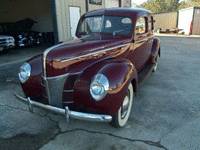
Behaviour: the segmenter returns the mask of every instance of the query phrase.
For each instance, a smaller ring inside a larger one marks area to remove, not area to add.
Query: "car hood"
[[[90,65],[103,59],[110,57],[110,58],[115,57],[125,52],[125,49],[121,50],[122,47],[126,46],[126,47],[130,45],[130,40],[119,37],[114,38],[109,35],[92,34],[87,36],[64,43],[58,45],[50,48],[45,51],[43,57],[45,72],[46,70],[45,75],[50,77],[55,76],[61,75],[65,73],[72,72],[72,71],[83,63],[88,63],[89,61]]]
[[[14,38],[12,36],[4,35],[0,35],[0,39]]]

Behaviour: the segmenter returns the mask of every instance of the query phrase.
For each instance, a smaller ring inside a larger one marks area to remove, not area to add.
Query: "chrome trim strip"
[[[53,104],[52,103],[50,95],[49,85],[47,80],[48,80],[46,77],[46,59],[47,55],[51,50],[55,48],[66,44],[72,42],[76,40],[77,39],[70,41],[59,44],[51,47],[45,50],[43,54],[43,75],[44,81],[46,92],[48,99],[49,104]],[[50,79],[51,81],[51,76]]]
[[[47,100],[48,99],[46,95],[43,94],[43,98],[44,96]]]
[[[127,43],[129,44],[125,44],[117,46],[111,48],[107,48],[107,49],[96,52],[91,53],[84,55],[72,58],[64,60],[60,61],[62,62],[65,62],[77,59],[85,57],[92,55],[94,55],[105,52],[118,48],[125,46],[131,45],[131,43]]]
[[[104,21],[105,15],[103,15],[101,24],[100,31],[101,33],[102,31]]]
[[[46,80],[54,80],[66,77],[70,74],[68,73],[65,74],[53,77],[44,77],[43,75],[43,79]]]
[[[67,104],[73,104],[75,102],[73,101],[65,101],[62,103]]]
[[[112,117],[109,115],[94,114],[78,112],[69,110],[69,109],[66,105],[65,109],[59,108],[53,106],[47,105],[34,101],[30,100],[29,96],[27,99],[15,93],[15,95],[17,98],[18,99],[24,103],[28,104],[29,110],[32,111],[33,111],[33,107],[40,108],[44,110],[48,111],[62,115],[66,117],[66,121],[68,122],[70,117],[75,119],[88,121],[103,122],[110,122],[112,121]]]
[[[43,54],[43,61],[44,73],[44,77],[46,77],[46,57],[49,52],[53,49],[55,48],[69,43],[72,42],[76,41],[78,39],[73,39],[75,40],[71,40],[57,45],[51,47],[45,50]]]
[[[75,90],[64,90],[62,91],[67,93],[68,92],[73,92]]]
[[[54,80],[65,77],[69,75],[77,75],[83,73],[83,71],[79,72],[73,73],[67,73],[62,75],[51,77],[49,77],[41,76],[45,79]]]

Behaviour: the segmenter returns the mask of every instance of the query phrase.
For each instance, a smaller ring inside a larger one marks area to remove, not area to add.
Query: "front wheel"
[[[112,121],[110,124],[115,127],[119,128],[120,127],[124,127],[127,122],[130,115],[132,105],[133,97],[133,87],[131,83],[130,83],[128,87],[127,93],[125,97],[124,98],[122,106],[120,107],[117,113],[113,116]]]

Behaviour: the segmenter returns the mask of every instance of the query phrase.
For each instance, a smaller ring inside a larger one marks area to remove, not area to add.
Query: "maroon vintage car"
[[[157,57],[160,56],[160,40],[153,35],[153,17],[150,11],[143,9],[121,8],[116,8],[112,9],[105,9],[92,11],[83,15],[79,21],[76,33],[77,39],[56,45],[44,51],[43,55],[36,56],[23,64],[20,69],[19,76],[20,82],[26,98],[16,94],[17,97],[28,104],[30,111],[33,111],[33,107],[37,107],[66,116],[67,121],[71,118],[93,121],[107,122],[116,127],[123,127],[126,123],[129,117],[132,105],[133,98],[140,86],[143,85],[147,78],[157,67]]]

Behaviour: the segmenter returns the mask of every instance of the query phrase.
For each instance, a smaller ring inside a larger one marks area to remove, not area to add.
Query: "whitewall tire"
[[[123,127],[125,126],[127,122],[130,115],[131,110],[132,106],[133,98],[133,87],[131,83],[130,83],[128,87],[126,96],[124,98],[122,106],[120,107],[117,113],[113,116],[112,120],[111,125],[118,128]]]
[[[153,72],[156,72],[158,64],[158,56],[157,56],[156,60],[155,64],[156,63],[153,69]]]

